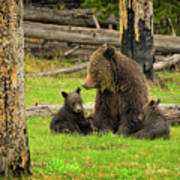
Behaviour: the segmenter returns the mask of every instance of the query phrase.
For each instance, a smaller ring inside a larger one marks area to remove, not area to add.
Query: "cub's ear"
[[[64,91],[61,92],[61,93],[64,98],[67,98],[68,95],[69,94]]]
[[[152,99],[149,104],[151,106],[153,106],[155,103],[154,99],[153,101]]]
[[[160,105],[159,104],[161,100],[159,98],[156,102],[156,105]]]
[[[115,52],[115,49],[112,47],[107,47],[105,51],[104,52],[104,57],[105,57],[109,60],[111,60],[112,56],[114,56]]]
[[[79,88],[81,87],[78,87],[75,92],[79,94],[80,94],[81,89]]]

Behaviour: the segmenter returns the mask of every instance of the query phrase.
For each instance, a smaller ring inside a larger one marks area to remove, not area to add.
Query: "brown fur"
[[[161,112],[158,107],[160,101],[159,99],[156,103],[154,100],[152,100],[146,104],[143,109],[143,113],[138,117],[143,121],[143,127],[141,130],[134,134],[135,137],[140,138],[154,139],[162,137],[165,138],[169,138],[170,136],[170,132],[168,123],[166,118]]]
[[[123,133],[124,135],[128,135],[133,133],[140,129],[142,125],[142,122],[138,120],[138,116],[141,112],[144,105],[148,100],[148,89],[147,89],[145,77],[140,68],[138,64],[133,60],[124,55],[119,52],[113,47],[101,47],[94,52],[90,58],[90,64],[88,68],[88,72],[86,80],[83,86],[87,89],[96,88],[97,90],[95,108],[94,117],[93,121],[95,126],[100,130],[110,130],[115,133]]]
[[[50,124],[51,133],[52,132],[58,133],[56,132],[63,133],[78,133],[86,135],[87,134],[91,133],[93,130],[91,126],[92,123],[87,119],[85,118],[83,105],[81,96],[80,92],[80,88],[77,88],[76,91],[68,93],[64,91],[62,91],[62,95],[64,98],[64,105],[54,116]]]

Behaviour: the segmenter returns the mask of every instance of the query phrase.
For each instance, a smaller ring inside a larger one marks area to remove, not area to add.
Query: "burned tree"
[[[23,13],[23,9],[22,0],[0,0],[0,175],[4,176],[8,176],[12,174],[21,174],[21,172],[30,172],[30,154],[28,144],[28,139],[26,123],[25,117],[24,94],[24,67],[23,63],[24,57],[24,47],[22,22]]]
[[[142,68],[147,78],[152,79],[153,79],[153,1],[151,0],[121,0],[119,1],[120,19],[120,37],[121,51],[128,56],[136,60],[137,62]]]

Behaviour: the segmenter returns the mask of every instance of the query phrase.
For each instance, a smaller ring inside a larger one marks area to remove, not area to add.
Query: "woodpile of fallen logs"
[[[77,9],[55,10],[47,8],[33,7],[32,5],[31,7],[27,6],[24,11],[24,22],[25,44],[25,52],[32,55],[40,57],[52,58],[54,57],[67,58],[77,60],[83,60],[87,61],[89,57],[96,48],[101,45],[106,44],[113,45],[120,49],[119,38],[119,31],[111,29],[102,29],[102,27],[117,27],[119,21],[114,16],[110,16],[107,20],[98,20],[93,14],[91,10],[87,9]],[[169,36],[159,35],[154,35],[155,61],[156,59],[157,64],[154,64],[154,69],[158,71],[172,66],[179,63],[180,45],[180,37]],[[47,4],[40,0],[35,3],[40,3]],[[157,54],[160,54],[161,56],[156,57]],[[46,3],[50,3],[49,1]]]
[[[55,41],[85,45],[102,45],[106,43],[110,45],[114,45],[115,46],[120,47],[119,38],[119,31],[106,29],[85,28],[81,27],[64,26],[48,24],[38,23],[26,22],[25,20],[24,25],[24,29],[25,37],[32,38],[42,39],[51,41]],[[180,53],[180,37],[169,36],[159,35],[154,35],[154,46],[156,51],[162,52],[166,52],[167,54],[172,53]]]

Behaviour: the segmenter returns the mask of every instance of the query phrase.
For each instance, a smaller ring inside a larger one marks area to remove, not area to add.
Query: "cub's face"
[[[82,106],[82,101],[80,93],[80,89],[79,87],[76,91],[69,93],[64,92],[63,90],[62,95],[64,97],[65,101],[65,105],[67,105],[72,112],[76,113],[80,113],[84,112],[83,105]]]
[[[145,104],[143,108],[143,113],[140,114],[138,118],[141,120],[143,120],[147,117],[149,117],[156,111],[157,111],[159,103],[160,103],[160,99],[159,99],[156,101],[152,100]]]

